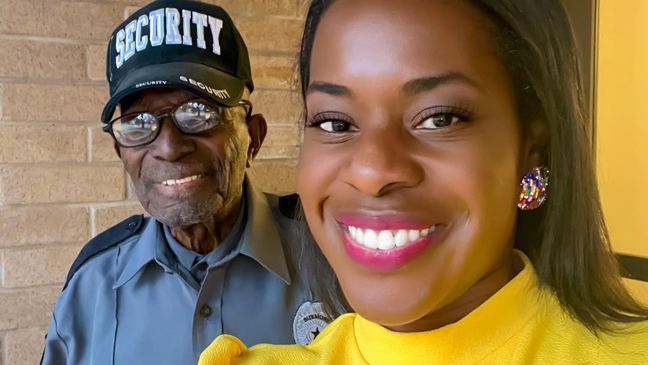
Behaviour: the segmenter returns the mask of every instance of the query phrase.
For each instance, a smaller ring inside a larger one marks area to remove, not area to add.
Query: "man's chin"
[[[185,202],[164,207],[156,208],[149,207],[148,213],[158,221],[170,227],[185,227],[197,224],[211,221],[220,207],[220,204],[215,204],[211,201],[207,200],[201,202],[197,202],[193,204],[189,204]]]

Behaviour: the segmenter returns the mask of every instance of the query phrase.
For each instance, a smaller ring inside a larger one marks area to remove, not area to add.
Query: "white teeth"
[[[350,237],[358,244],[370,249],[379,250],[389,250],[407,245],[429,235],[436,230],[436,226],[432,226],[421,230],[407,230],[403,229],[397,230],[385,230],[377,231],[370,229],[364,230],[358,227],[348,226],[347,228]]]
[[[356,241],[362,245],[364,245],[364,231],[363,233],[362,229],[357,229],[356,234],[356,238],[355,236]]]
[[[381,231],[378,235],[378,249],[383,250],[387,250],[391,249],[395,247],[394,237],[391,231]]]
[[[409,230],[408,233],[408,237],[409,241],[415,241],[419,239],[420,235],[420,231],[416,230]]]
[[[192,176],[180,179],[172,179],[166,180],[162,182],[162,185],[168,186],[172,186],[187,183],[193,181],[194,181],[202,177],[202,175],[194,175]]]
[[[398,230],[398,231],[395,237],[395,244],[397,247],[401,247],[405,245],[408,241],[408,234],[406,230]]]
[[[377,249],[378,247],[378,237],[375,231],[369,229],[365,231],[364,238],[364,246],[365,246],[372,249]]]

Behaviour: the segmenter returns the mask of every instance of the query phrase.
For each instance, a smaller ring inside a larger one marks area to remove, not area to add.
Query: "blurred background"
[[[648,261],[639,259],[648,257],[648,149],[648,120],[645,108],[648,102],[648,0],[563,0],[572,20],[578,43],[585,79],[586,90],[594,127],[596,131],[592,145],[596,154],[600,189],[605,213],[614,249],[631,276],[648,280]],[[629,284],[638,295],[648,303],[648,290],[646,285],[636,280],[628,280]]]
[[[123,219],[141,211],[113,149],[110,137],[102,132],[99,114],[107,97],[105,77],[105,47],[111,32],[124,18],[149,0],[0,0],[0,365],[38,364],[41,355],[43,337],[50,319],[52,308],[68,269],[80,249],[90,238]],[[648,0],[563,0],[573,20],[585,72],[588,100],[597,132],[591,146],[597,153],[601,193],[615,249],[635,275],[646,275],[648,252],[648,169],[648,123],[645,108],[648,104]],[[256,110],[265,114],[269,122],[269,135],[251,172],[252,177],[263,190],[282,193],[294,190],[294,169],[299,143],[299,121],[301,109],[298,95],[291,91],[294,80],[293,72],[306,5],[304,0],[208,0],[226,8],[232,15],[250,49],[254,79],[257,88],[252,97]],[[627,285],[648,302],[648,286],[637,280],[629,280]]]

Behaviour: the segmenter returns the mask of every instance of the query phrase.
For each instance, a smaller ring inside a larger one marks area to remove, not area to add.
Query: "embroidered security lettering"
[[[211,52],[217,55],[221,55],[220,37],[223,26],[223,20],[198,12],[174,8],[163,8],[152,11],[148,14],[144,14],[133,20],[117,32],[115,39],[115,50],[117,55],[115,59],[115,68],[120,68],[137,53],[145,50],[149,47],[157,47],[165,44],[191,46],[203,49],[208,48],[205,32],[208,27],[212,41],[210,48]]]
[[[188,83],[201,89],[206,92],[219,98],[223,100],[230,98],[229,92],[225,89],[216,89],[207,85],[204,83],[185,76],[180,76],[179,79],[183,82]]]
[[[135,85],[135,88],[147,87],[154,86],[163,86],[167,84],[167,81],[159,80],[155,81],[150,81],[139,83]]]

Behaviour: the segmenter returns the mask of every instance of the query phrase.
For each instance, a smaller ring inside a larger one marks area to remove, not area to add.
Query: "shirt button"
[[[206,318],[212,315],[213,311],[211,307],[208,305],[203,305],[200,309],[200,314],[201,316]]]

